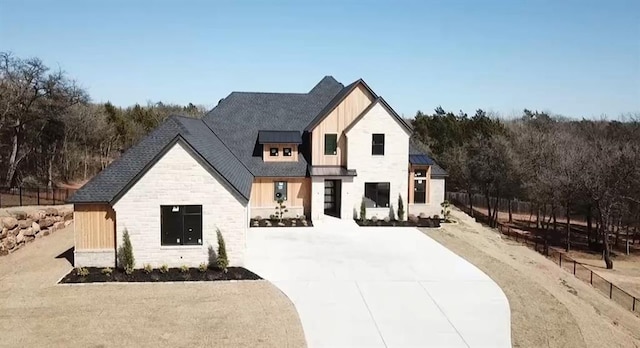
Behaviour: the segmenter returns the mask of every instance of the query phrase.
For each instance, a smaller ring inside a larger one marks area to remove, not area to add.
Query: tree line
[[[447,185],[449,191],[465,192],[469,195],[480,194],[485,197],[489,223],[495,227],[498,217],[497,203],[501,199],[517,199],[530,201],[536,208],[536,228],[544,231],[546,236],[556,230],[556,219],[559,210],[566,211],[565,238],[567,251],[571,246],[571,215],[579,215],[587,219],[587,236],[590,247],[602,247],[607,268],[612,268],[610,237],[611,232],[622,228],[637,233],[640,220],[640,120],[636,114],[621,120],[574,120],[525,109],[520,117],[512,120],[500,120],[479,109],[472,117],[464,113],[445,112],[440,106],[430,116],[419,111],[412,122],[414,129],[413,137],[424,144],[426,149],[447,169],[450,175]]]
[[[0,186],[10,187],[19,186],[38,186],[47,185],[50,189],[60,182],[69,182],[88,179],[107,166],[112,160],[172,114],[178,113],[186,116],[201,117],[205,110],[201,107],[191,104],[184,106],[150,102],[145,105],[136,105],[125,108],[117,107],[109,103],[92,103],[87,92],[82,88],[62,70],[52,70],[37,58],[20,58],[6,52],[0,52]]]

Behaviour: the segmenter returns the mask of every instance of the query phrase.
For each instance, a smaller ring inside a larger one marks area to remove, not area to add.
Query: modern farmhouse
[[[225,239],[231,265],[242,265],[247,231],[251,217],[272,215],[278,199],[285,200],[289,216],[306,215],[317,225],[328,215],[342,219],[354,219],[364,201],[368,216],[387,217],[400,198],[409,214],[439,214],[444,195],[445,171],[410,143],[411,127],[361,79],[345,86],[328,75],[307,93],[258,93],[234,92],[225,98],[202,119],[172,116],[81,188],[69,201],[74,204],[75,244],[75,266],[115,266],[117,248],[126,229],[129,233],[137,265],[195,266],[207,261],[209,247],[217,247],[216,230],[220,229]]]

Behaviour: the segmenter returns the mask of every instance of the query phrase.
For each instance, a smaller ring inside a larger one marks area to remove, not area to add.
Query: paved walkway
[[[360,227],[352,223],[337,223],[333,222],[311,228],[253,228],[249,229],[246,267],[274,283],[291,299],[299,313],[309,347],[511,347],[509,303],[502,291],[489,277],[467,262],[414,228]]]

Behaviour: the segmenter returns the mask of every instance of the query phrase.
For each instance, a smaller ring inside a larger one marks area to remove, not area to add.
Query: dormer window
[[[278,156],[279,154],[279,149],[276,147],[271,147],[270,150],[270,156],[275,157],[273,156]]]
[[[286,148],[283,148],[283,156],[287,157],[291,157],[292,155],[292,148],[288,147],[284,147]]]

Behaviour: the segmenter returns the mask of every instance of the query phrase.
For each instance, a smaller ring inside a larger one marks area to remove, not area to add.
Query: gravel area
[[[267,281],[118,284],[57,285],[57,281],[73,268],[63,253],[73,246],[73,231],[70,227],[59,231],[46,238],[38,239],[21,249],[0,259],[0,346],[13,347],[23,346],[106,347],[134,346],[139,347],[156,347],[160,346],[179,347],[209,346],[216,347],[302,347],[306,345],[302,328],[295,308],[286,296]]]
[[[441,229],[423,229],[423,232],[475,265],[487,274],[502,288],[510,302],[512,321],[512,341],[514,347],[640,347],[640,318],[606,298],[589,285],[577,279],[540,254],[517,243],[504,239],[496,232],[477,223],[467,215],[456,209],[451,212],[458,224],[444,224]]]

